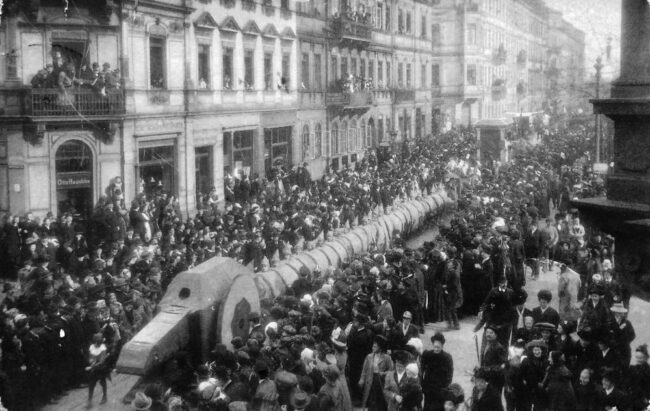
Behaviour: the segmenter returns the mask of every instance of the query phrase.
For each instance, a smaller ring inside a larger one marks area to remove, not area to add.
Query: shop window
[[[162,192],[172,193],[175,192],[175,145],[165,145],[163,146],[157,146],[141,148],[139,150],[138,162],[139,174],[141,182],[144,186],[144,191],[148,196],[152,196]]]
[[[288,126],[289,127],[270,128],[264,129],[265,153],[265,167],[267,174],[275,167],[290,167],[292,163],[291,156],[291,145],[292,127]]]
[[[253,143],[255,134],[255,130],[238,130],[233,132],[231,131],[224,132],[224,173],[234,175],[240,172],[250,175],[250,171],[253,165]]]
[[[149,58],[150,84],[152,88],[157,88],[161,89],[166,87],[165,68],[165,48],[166,42],[165,38],[152,36],[150,37],[149,52]]]

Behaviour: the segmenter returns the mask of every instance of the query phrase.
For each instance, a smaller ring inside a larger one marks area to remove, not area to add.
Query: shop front
[[[57,209],[60,214],[69,213],[79,219],[86,219],[91,215],[93,206],[93,154],[89,146],[80,140],[69,140],[61,145],[57,150],[55,156],[55,180]]]

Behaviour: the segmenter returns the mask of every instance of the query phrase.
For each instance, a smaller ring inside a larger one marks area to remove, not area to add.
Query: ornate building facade
[[[565,44],[569,58],[554,58],[556,68],[582,67],[584,38],[539,1],[489,0],[127,0],[4,1],[0,25],[0,212],[77,213],[85,217],[108,188],[119,189],[128,205],[139,193],[163,190],[178,199],[182,211],[193,213],[199,194],[214,190],[222,201],[225,181],[241,174],[265,176],[276,165],[294,166],[305,163],[316,179],[328,170],[356,164],[369,147],[397,145],[406,140],[424,138],[451,124],[471,124],[482,118],[502,117],[506,113],[543,109],[546,61]],[[567,81],[581,82],[580,75]]]

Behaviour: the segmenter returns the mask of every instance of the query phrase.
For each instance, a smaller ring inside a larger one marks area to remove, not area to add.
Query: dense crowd
[[[502,166],[481,168],[472,158],[476,143],[472,132],[452,132],[431,142],[406,146],[397,154],[370,151],[356,167],[332,171],[313,182],[306,165],[289,170],[277,168],[265,178],[240,174],[226,177],[225,208],[214,191],[202,197],[197,215],[184,221],[175,198],[145,185],[128,210],[124,203],[121,180],[114,181],[82,231],[71,216],[43,219],[10,217],[3,229],[4,268],[12,281],[5,282],[2,337],[2,402],[23,409],[84,382],[89,382],[89,406],[98,382],[106,402],[106,384],[122,344],[147,323],[173,276],[213,256],[229,256],[262,272],[296,252],[313,248],[340,232],[391,210],[396,203],[433,192],[442,181],[459,204],[451,221],[436,221],[441,233],[416,250],[406,249],[400,233],[394,233],[391,249],[373,249],[338,267],[325,267],[313,273],[304,268],[286,294],[264,304],[262,312],[250,314],[250,337],[217,344],[207,364],[191,364],[189,353],[179,352],[164,366],[160,381],[137,392],[130,406],[137,410],[280,410],[352,410],[353,405],[375,410],[500,410],[502,391],[509,410],[610,410],[643,409],[650,395],[650,368],[644,345],[635,350],[635,365],[629,367],[634,330],[625,317],[629,297],[616,279],[612,256],[613,238],[584,230],[574,209],[554,201],[553,181],[573,198],[576,186],[589,178],[588,164],[552,164],[534,152]],[[459,329],[458,314],[480,315],[476,330],[485,327],[473,392],[466,394],[454,380],[453,358],[444,351],[445,335],[436,332],[427,351],[421,338],[425,322],[447,321],[449,330]],[[540,306],[528,311],[524,285],[552,264],[560,264],[559,312],[547,306],[554,294],[546,289],[537,296]],[[42,387],[37,397],[24,391],[34,386]]]
[[[433,190],[436,178],[442,171],[430,145],[406,158],[370,153],[354,168],[333,171],[314,182],[305,166],[290,170],[278,169],[271,173],[268,180],[240,174],[227,179],[225,207],[213,191],[201,199],[201,207],[193,218],[183,218],[176,198],[159,190],[156,184],[142,184],[141,192],[129,206],[125,204],[121,177],[116,178],[97,203],[91,217],[77,222],[71,213],[57,218],[50,213],[41,219],[28,212],[24,217],[8,215],[2,229],[2,271],[6,279],[2,334],[4,371],[8,377],[5,394],[0,393],[5,404],[18,401],[17,408],[46,400],[86,381],[88,356],[92,353],[91,342],[101,338],[106,349],[105,358],[90,373],[105,376],[113,368],[121,346],[150,320],[166,287],[175,275],[215,256],[229,256],[260,271],[274,265],[294,252],[314,247],[336,234],[379,214],[389,211],[394,204]],[[34,386],[43,386],[37,395],[26,395],[24,390]],[[105,388],[103,377],[97,380]]]

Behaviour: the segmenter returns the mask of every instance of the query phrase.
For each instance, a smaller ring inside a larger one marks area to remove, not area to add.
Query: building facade
[[[479,2],[466,0],[127,0],[24,1],[7,0],[3,3],[0,41],[0,212],[73,213],[88,217],[100,196],[119,189],[127,205],[139,194],[163,191],[177,199],[183,212],[194,212],[199,194],[214,190],[222,201],[225,181],[243,174],[265,176],[276,165],[290,167],[305,163],[315,179],[332,169],[355,165],[370,147],[387,146],[427,136],[454,124],[471,124],[481,118],[501,117],[508,112],[542,110],[549,43],[565,57],[552,59],[558,70],[581,65],[585,38],[538,1],[488,0]],[[76,70],[75,81],[66,75],[71,67]],[[581,81],[579,74],[563,83]],[[101,72],[102,83],[94,82]]]
[[[52,211],[55,215],[70,211],[87,216],[98,198],[109,188],[119,187],[127,204],[141,192],[164,191],[177,198],[183,211],[194,211],[198,192],[207,193],[214,187],[222,199],[225,175],[265,173],[275,164],[295,164],[301,156],[296,124],[298,102],[296,69],[297,65],[296,15],[287,1],[236,1],[232,0],[172,1],[123,1],[120,7],[111,1],[77,0],[67,9],[56,1],[28,2],[5,2],[0,42],[5,48],[0,78],[2,101],[0,167],[1,209],[21,212],[28,210],[41,214]],[[57,74],[59,61],[87,70],[95,63],[119,69],[120,84],[99,91],[86,83],[62,91],[55,83],[30,88],[33,77],[50,63]]]
[[[506,0],[437,0],[432,7],[438,25],[436,29],[440,34],[436,41],[434,58],[440,67],[440,96],[442,100],[441,116],[447,127],[453,124],[470,125],[481,119],[512,117],[518,113],[540,112],[548,109],[548,84],[556,77],[561,77],[560,84],[575,83],[577,89],[584,79],[580,64],[584,64],[584,34],[565,21],[559,13],[545,6],[543,0],[526,0],[522,1]],[[565,59],[553,59],[553,54],[561,50],[570,58]],[[549,62],[555,62],[557,71],[549,72]],[[577,96],[568,91],[565,97],[566,102]]]

